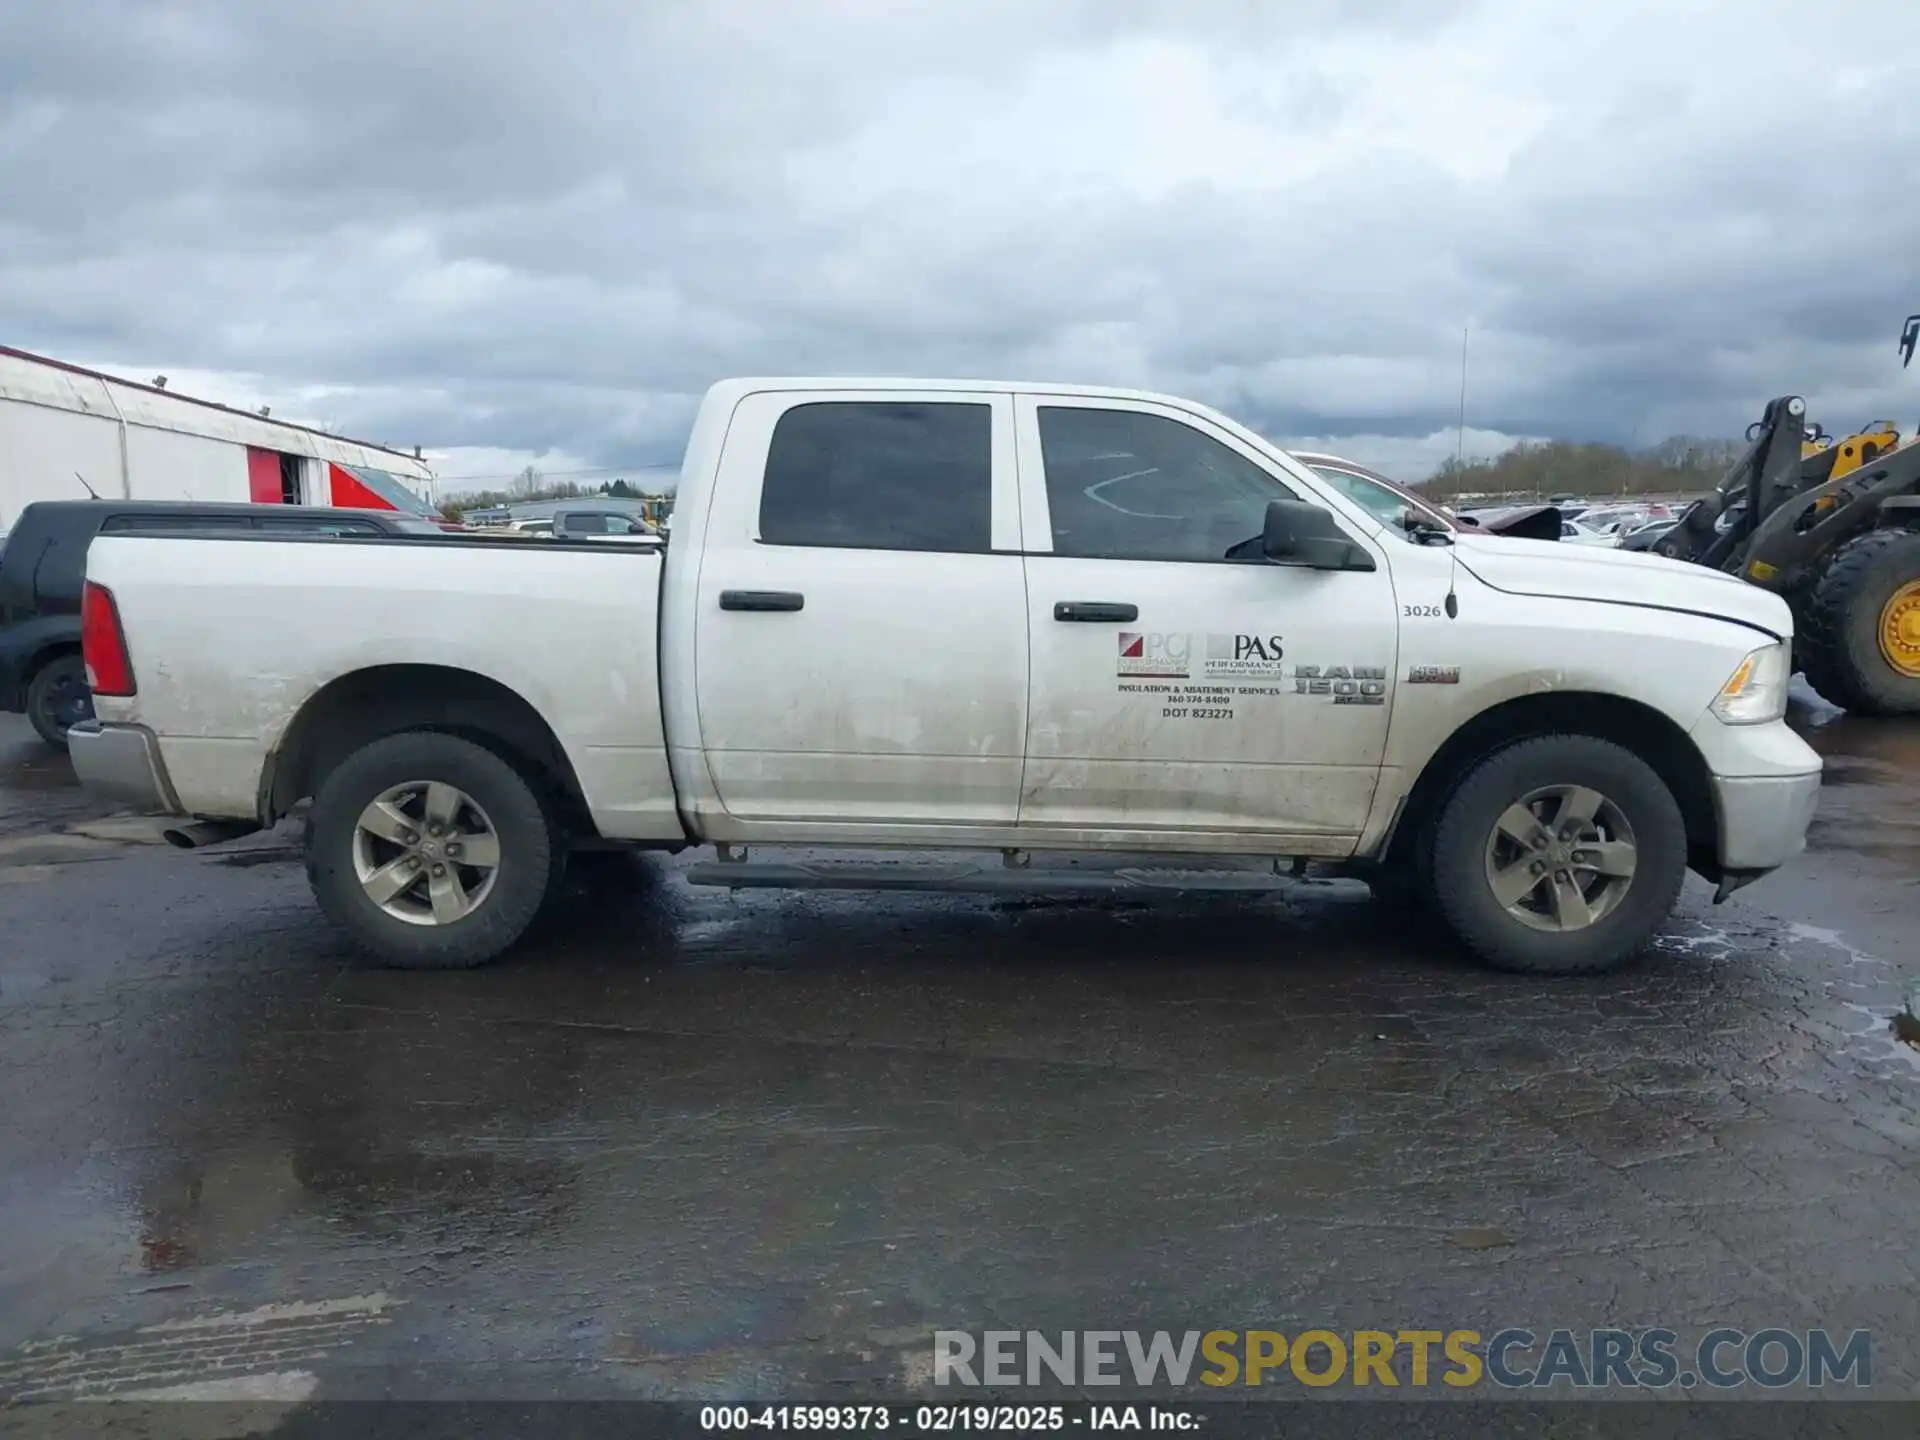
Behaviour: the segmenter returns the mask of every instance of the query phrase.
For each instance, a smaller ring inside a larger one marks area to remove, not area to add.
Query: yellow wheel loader
[[[1906,442],[1891,422],[1877,422],[1838,442],[1807,426],[1805,400],[1790,395],[1773,400],[1748,432],[1749,447],[1710,495],[1693,503],[1655,546],[1655,552],[1719,568],[1786,597],[1796,614],[1795,662],[1821,696],[1856,713],[1879,716],[1920,715],[1920,443]],[[1920,341],[1920,314],[1906,320],[1899,343],[1905,369]]]

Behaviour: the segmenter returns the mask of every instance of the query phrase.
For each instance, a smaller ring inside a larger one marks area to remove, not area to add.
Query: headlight
[[[1727,724],[1754,724],[1778,720],[1786,714],[1788,684],[1790,676],[1789,648],[1784,641],[1752,652],[1739,665],[1725,684],[1711,709],[1718,718]]]

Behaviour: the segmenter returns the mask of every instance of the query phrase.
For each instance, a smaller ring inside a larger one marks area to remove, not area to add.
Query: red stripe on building
[[[340,465],[329,463],[331,485],[331,504],[336,507],[392,511],[397,508]]]
[[[279,504],[283,502],[280,460],[278,453],[253,447],[247,447],[247,459],[250,501],[259,504]]]

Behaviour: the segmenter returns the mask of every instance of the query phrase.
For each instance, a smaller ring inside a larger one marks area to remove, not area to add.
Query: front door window
[[[1269,501],[1299,498],[1268,472],[1229,447],[1176,420],[1146,412],[1041,405],[1038,416],[1055,555],[1088,558],[1218,562],[1226,559],[1228,549],[1260,534]]]

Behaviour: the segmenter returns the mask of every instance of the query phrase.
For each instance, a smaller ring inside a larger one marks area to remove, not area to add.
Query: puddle
[[[70,766],[63,762],[56,765],[13,764],[0,766],[0,790],[39,793],[64,790],[79,790],[79,783]]]
[[[108,843],[158,845],[166,843],[162,832],[176,821],[170,818],[154,816],[119,815],[70,824],[63,828],[65,834]]]
[[[111,843],[76,834],[42,833],[0,839],[0,868],[52,865],[99,858],[114,851],[117,847]]]
[[[1909,1046],[1920,1050],[1920,1021],[1909,1008],[1894,1012],[1890,1022],[1890,1029],[1897,1038]]]
[[[275,864],[297,863],[301,858],[301,851],[291,847],[272,847],[232,852],[213,857],[213,863],[231,868],[245,869]]]
[[[1915,1040],[1905,1038],[1906,1032],[1920,1037],[1920,1021],[1897,1010],[1891,1011],[1852,1002],[1841,1002],[1846,1010],[1860,1017],[1866,1022],[1863,1028],[1850,1032],[1848,1038],[1855,1052],[1869,1059],[1894,1060],[1906,1066],[1916,1074],[1920,1074],[1920,1047]],[[1903,1033],[1902,1020],[1911,1029]]]
[[[1783,928],[1792,942],[1815,945],[1844,957],[1844,968],[1821,986],[1837,1010],[1808,1016],[1838,1037],[1838,1053],[1867,1062],[1891,1060],[1920,1075],[1920,1021],[1909,1011],[1920,997],[1920,985],[1913,985],[1900,966],[1853,946],[1834,930],[1801,922],[1784,922]]]
[[[50,977],[42,973],[20,972],[0,973],[0,1000],[20,1000],[36,993],[51,983]]]
[[[1695,934],[1681,935],[1666,934],[1655,938],[1654,949],[1658,952],[1689,958],[1718,959],[1734,954],[1741,947],[1728,932],[1708,927]]]
[[[1786,922],[1785,927],[1788,933],[1793,939],[1813,942],[1841,952],[1846,955],[1849,965],[1885,966],[1886,961],[1855,948],[1848,943],[1834,930],[1799,922]]]

